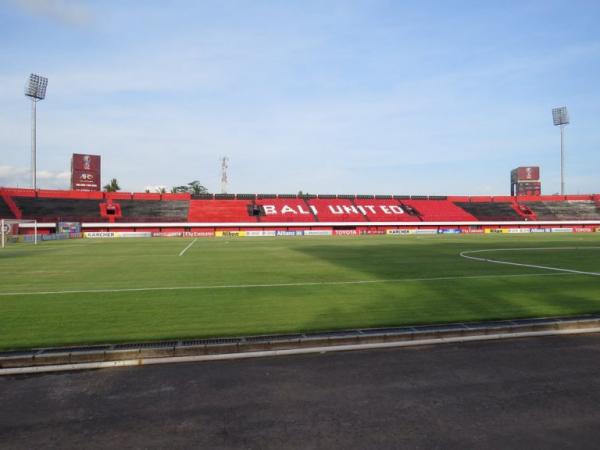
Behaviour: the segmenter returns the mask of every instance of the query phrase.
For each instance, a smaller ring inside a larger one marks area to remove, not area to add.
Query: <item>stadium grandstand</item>
[[[337,230],[354,231],[358,234],[383,233],[391,229],[426,229],[451,226],[460,230],[473,230],[485,226],[510,227],[521,226],[532,228],[546,226],[596,226],[600,224],[600,195],[538,196],[419,196],[397,195],[307,195],[263,194],[204,194],[196,196],[185,193],[175,194],[71,191],[0,188],[0,219],[37,220],[39,233],[54,233],[57,223],[71,221],[81,223],[83,231],[148,231],[152,232],[274,230]],[[27,227],[22,227],[22,233],[27,233]]]

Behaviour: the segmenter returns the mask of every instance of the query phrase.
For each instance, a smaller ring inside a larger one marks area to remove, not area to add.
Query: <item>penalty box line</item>
[[[509,248],[485,249],[466,251],[461,252],[460,256],[467,259],[484,262],[530,268],[548,270],[558,272],[573,274],[596,276],[600,276],[600,273],[561,268],[548,266],[520,263],[509,261],[500,260],[471,256],[468,255],[475,253],[493,252],[512,251],[532,251],[555,250],[595,250],[600,249],[598,246],[592,246],[588,247],[548,247],[526,248]]]
[[[189,244],[180,252],[178,256],[183,256],[187,250],[193,246],[198,239],[199,238],[196,238]]]
[[[559,274],[539,273],[533,273],[531,274],[497,274],[465,276],[434,277],[428,278],[415,278],[376,280],[337,281],[284,283],[264,284],[213,285],[158,287],[136,288],[108,289],[74,290],[50,291],[10,292],[0,292],[0,297],[32,295],[51,295],[74,294],[115,293],[161,291],[230,289],[259,288],[296,287],[325,286],[350,285],[414,282],[443,281],[479,279],[514,278],[557,275]],[[575,275],[573,274],[563,273],[562,275]]]

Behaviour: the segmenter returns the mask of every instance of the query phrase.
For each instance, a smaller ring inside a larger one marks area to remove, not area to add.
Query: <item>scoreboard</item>
[[[532,196],[537,196],[541,195],[540,168],[537,166],[528,166],[526,167],[519,167],[511,171],[511,196],[519,196],[523,195]]]
[[[79,154],[73,154],[71,162],[71,190],[88,191],[101,191],[101,158],[99,155]]]

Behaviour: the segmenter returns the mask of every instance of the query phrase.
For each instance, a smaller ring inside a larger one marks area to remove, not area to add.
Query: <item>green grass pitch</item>
[[[476,255],[515,262],[600,273],[600,234],[477,235],[238,238],[198,239],[182,256],[178,255],[193,240],[180,238],[101,240],[90,239],[15,245],[0,251],[0,349],[232,335],[243,335],[434,323],[580,314],[600,312],[600,276],[466,260],[458,254],[467,250],[521,248],[552,248],[548,250],[498,251]]]

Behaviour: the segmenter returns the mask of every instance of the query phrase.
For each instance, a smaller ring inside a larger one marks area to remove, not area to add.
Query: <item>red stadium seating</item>
[[[320,198],[308,200],[308,204],[314,208],[319,221],[324,222],[362,222],[367,221],[366,216],[355,206],[351,200],[347,199],[331,199]]]
[[[188,220],[190,222],[224,223],[235,222],[257,222],[257,218],[249,214],[248,207],[252,203],[246,200],[191,200],[189,209]]]
[[[456,205],[452,202],[448,200],[414,200],[403,200],[402,203],[409,206],[417,211],[421,217],[423,221],[429,221],[433,222],[440,221],[473,221],[477,220],[475,217]]]
[[[304,199],[300,198],[291,199],[277,198],[272,199],[259,199],[254,202],[259,206],[262,214],[258,217],[260,222],[313,222],[317,221],[316,217],[312,210]]]
[[[421,220],[416,216],[410,215],[398,200],[390,199],[355,199],[354,203],[359,210],[363,211],[367,219],[372,222],[417,222]]]
[[[168,223],[179,230],[186,223],[211,223],[213,228],[227,229],[227,223],[255,226],[264,223],[264,228],[269,229],[269,224],[282,223],[274,227],[284,230],[296,224],[316,229],[323,224],[337,225],[342,231],[350,229],[376,231],[386,230],[383,225],[378,229],[371,229],[371,223],[410,224],[421,226],[434,222],[519,222],[585,220],[600,224],[600,195],[552,196],[484,196],[422,197],[348,196],[322,195],[315,198],[305,198],[286,195],[258,195],[252,194],[201,196],[192,198],[189,194],[118,193],[0,188],[0,218],[22,218],[51,223],[63,220],[86,222],[104,222],[115,225],[143,223],[146,228],[154,223]]]

